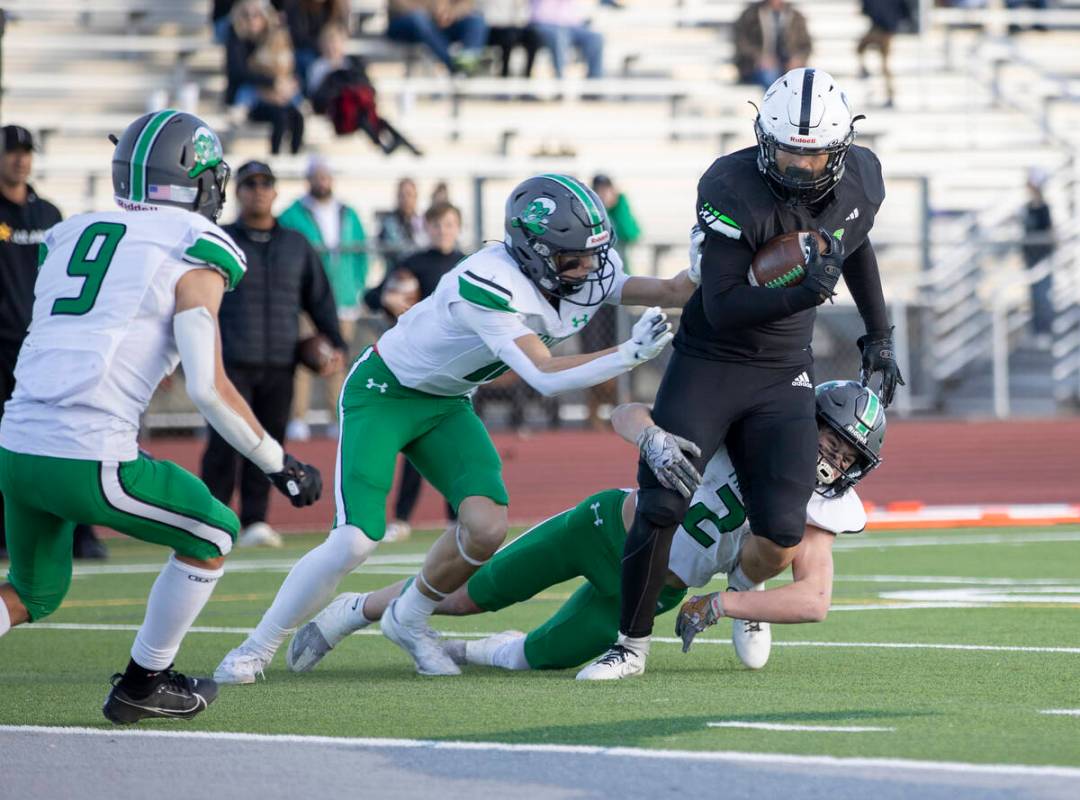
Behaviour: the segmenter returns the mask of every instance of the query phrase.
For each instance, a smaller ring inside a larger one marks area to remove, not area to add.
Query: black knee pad
[[[655,528],[671,528],[680,524],[689,507],[689,500],[683,497],[677,492],[660,487],[654,488],[643,488],[639,490],[637,502],[637,512]]]

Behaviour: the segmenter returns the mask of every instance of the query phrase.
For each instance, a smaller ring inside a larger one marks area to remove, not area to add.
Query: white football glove
[[[705,233],[696,223],[691,229],[689,251],[688,250],[689,260],[688,276],[693,283],[697,285],[701,285],[701,266],[702,252],[705,240]]]
[[[673,337],[672,327],[665,313],[658,307],[649,307],[633,326],[630,339],[619,345],[618,351],[627,367],[635,367],[659,355]]]
[[[696,444],[682,437],[670,433],[655,425],[651,425],[642,431],[638,438],[637,443],[641,457],[649,466],[663,487],[677,491],[685,498],[690,499],[702,482],[702,477],[687,456],[700,457],[701,453]]]

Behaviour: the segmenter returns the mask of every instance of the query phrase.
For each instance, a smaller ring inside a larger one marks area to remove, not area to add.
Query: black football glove
[[[312,465],[304,464],[286,453],[284,460],[284,467],[280,472],[270,473],[267,476],[277,489],[286,496],[294,507],[303,507],[311,505],[320,498],[322,489],[322,479],[319,470]]]
[[[886,334],[865,334],[857,340],[862,356],[861,381],[864,386],[868,385],[873,373],[880,372],[882,376],[880,391],[881,400],[886,407],[891,404],[897,385],[906,385],[895,358],[894,344],[890,329]]]
[[[835,294],[835,287],[842,274],[842,267],[845,256],[843,243],[823,229],[818,231],[828,244],[827,249],[822,252],[816,237],[810,237],[810,251],[806,267],[807,273],[802,285],[813,291],[819,304],[831,299]]]

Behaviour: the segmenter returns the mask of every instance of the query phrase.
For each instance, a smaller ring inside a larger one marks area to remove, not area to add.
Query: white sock
[[[629,637],[620,632],[617,643],[635,652],[645,658],[649,652],[651,639],[651,635],[638,638]]]
[[[755,585],[746,575],[739,563],[732,572],[728,574],[728,583],[729,587],[737,591],[748,591]]]
[[[355,625],[357,630],[372,624],[377,620],[369,619],[364,612],[364,607],[367,599],[371,592],[353,594],[353,600],[349,612],[349,616],[353,625]]]
[[[411,627],[426,627],[429,619],[439,601],[432,599],[421,593],[417,587],[418,581],[413,581],[396,601],[395,610],[395,618],[404,625]]]
[[[10,614],[2,598],[0,598],[0,637],[7,633],[12,627],[10,618]]]
[[[151,671],[161,671],[172,664],[184,636],[207,602],[218,580],[224,573],[224,569],[208,570],[179,561],[174,554],[169,559],[153,585],[148,598],[144,621],[135,638],[131,651],[131,657],[140,666]]]
[[[525,657],[525,648],[526,636],[520,636],[502,644],[493,651],[491,658],[491,666],[509,670],[523,671],[532,669]]]
[[[328,604],[342,578],[363,563],[377,545],[355,526],[345,525],[332,530],[325,541],[302,557],[292,568],[278,592],[271,606],[244,644],[254,649],[266,658],[271,658],[288,636],[299,626]]]

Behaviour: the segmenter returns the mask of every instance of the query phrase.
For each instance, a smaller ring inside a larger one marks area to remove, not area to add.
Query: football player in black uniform
[[[853,145],[855,120],[847,100],[830,74],[802,67],[789,72],[768,88],[754,126],[759,145],[716,159],[698,184],[697,221],[705,235],[701,258],[701,284],[685,308],[672,357],[656,398],[653,415],[658,425],[699,445],[702,454],[693,460],[700,471],[726,437],[753,532],[728,583],[744,591],[781,572],[790,563],[805,526],[806,504],[814,488],[818,452],[811,339],[817,306],[831,298],[842,273],[868,331],[859,340],[864,384],[876,372],[882,372],[881,397],[887,406],[902,378],[897,366],[876,258],[868,236],[885,193],[879,161],[869,149]],[[615,679],[643,673],[656,609],[674,530],[688,508],[681,494],[663,487],[646,464],[639,462],[639,496],[636,516],[624,549],[620,639],[605,655],[579,672],[578,679]],[[746,275],[756,251],[780,233],[817,229],[829,244],[822,250],[813,244],[802,285],[782,289],[751,286]]]

